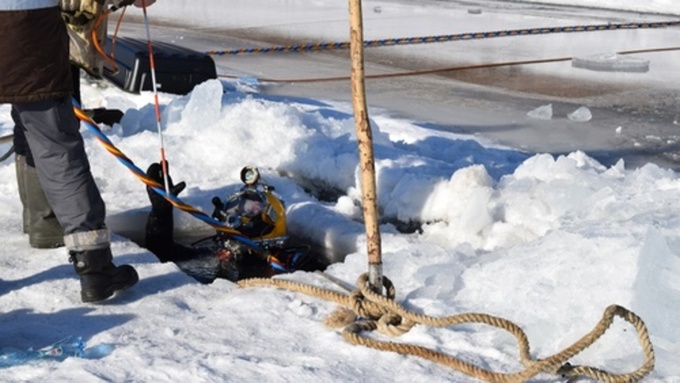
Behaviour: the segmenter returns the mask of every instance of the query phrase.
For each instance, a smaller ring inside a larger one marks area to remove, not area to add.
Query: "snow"
[[[535,358],[556,354],[592,329],[608,305],[617,304],[631,309],[647,323],[656,352],[656,367],[646,382],[680,382],[680,331],[676,323],[680,308],[680,233],[680,180],[676,172],[651,164],[628,169],[622,161],[607,167],[578,150],[564,156],[532,155],[476,137],[431,128],[428,124],[394,116],[388,109],[369,110],[375,141],[378,199],[385,224],[381,225],[384,274],[397,286],[396,300],[414,311],[437,317],[469,312],[483,312],[511,319],[527,332]],[[321,324],[337,305],[319,298],[272,288],[241,288],[225,279],[202,285],[171,264],[162,264],[126,236],[142,229],[149,204],[143,185],[83,128],[92,169],[107,206],[115,262],[134,264],[141,277],[139,284],[102,305],[81,304],[78,281],[63,249],[33,250],[21,230],[21,211],[12,159],[0,163],[0,230],[5,250],[0,260],[0,346],[22,349],[44,346],[69,336],[82,336],[90,352],[87,358],[67,358],[63,362],[41,361],[0,370],[0,381],[266,382],[476,382],[457,371],[422,359],[350,345],[335,331]],[[213,79],[184,97],[161,93],[163,139],[173,178],[188,182],[182,200],[204,211],[211,211],[211,197],[227,195],[239,187],[239,172],[244,165],[256,165],[287,203],[290,231],[325,248],[335,262],[326,272],[352,285],[367,269],[366,240],[361,219],[357,148],[351,104],[314,98],[277,96],[261,93],[262,84]],[[234,1],[222,9],[220,0],[193,2],[162,0],[149,9],[149,17],[235,27],[276,24],[282,33],[338,35],[346,25],[346,5],[331,1]],[[152,94],[130,95],[102,82],[83,79],[84,104],[126,110],[122,123],[104,129],[109,139],[142,169],[160,157]],[[514,342],[506,334],[476,326],[441,328],[418,326],[394,341],[424,345],[505,373],[521,370]],[[572,364],[585,364],[620,372],[633,371],[642,361],[634,332],[619,321],[597,345],[572,359]],[[540,1],[554,3],[679,15],[673,0],[638,1]],[[399,22],[381,21],[390,28],[369,30],[370,36],[418,35],[428,29],[416,22],[407,32]],[[177,234],[209,232],[205,225],[189,215],[175,211]],[[427,2],[397,2],[400,11],[433,18],[440,9]],[[298,272],[284,278],[337,290],[337,286],[317,275]],[[0,106],[0,134],[12,133],[8,106]],[[400,233],[396,224],[423,223],[421,232]],[[367,1],[368,10],[381,5],[381,15],[389,14],[385,1]],[[333,20],[301,30],[308,20]],[[323,192],[333,198],[320,200],[307,191]],[[556,381],[554,376],[540,375],[535,381]],[[432,27],[452,32],[433,19]]]

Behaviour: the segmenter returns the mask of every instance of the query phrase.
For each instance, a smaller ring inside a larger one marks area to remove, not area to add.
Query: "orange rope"
[[[111,72],[115,75],[118,71],[118,66],[115,60],[115,46],[119,30],[127,7],[123,7],[120,15],[116,23],[116,27],[112,38],[110,55],[109,53],[108,55],[99,42],[98,29],[102,22],[112,13],[111,8],[101,13],[96,19],[91,32],[92,41],[96,51],[111,67]]]

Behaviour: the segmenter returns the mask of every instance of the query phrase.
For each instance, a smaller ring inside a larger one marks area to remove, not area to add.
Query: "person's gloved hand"
[[[151,187],[147,186],[147,191],[153,210],[157,211],[164,210],[172,210],[172,205],[164,197],[152,189]],[[164,185],[163,169],[160,163],[152,163],[147,170],[146,175],[162,185]],[[183,191],[186,186],[186,182],[181,182],[176,185],[173,183],[172,179],[168,174],[168,184],[170,193],[174,196],[178,196]],[[168,173],[169,171],[169,165],[168,167]]]

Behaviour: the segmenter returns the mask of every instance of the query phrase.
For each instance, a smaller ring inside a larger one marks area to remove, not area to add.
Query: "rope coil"
[[[627,309],[617,305],[607,307],[595,328],[561,352],[545,358],[532,359],[528,337],[520,327],[507,319],[481,313],[468,313],[439,318],[416,313],[407,309],[402,305],[394,301],[394,287],[387,277],[382,278],[388,292],[386,296],[379,295],[372,290],[368,281],[368,274],[364,273],[357,280],[358,290],[345,294],[283,279],[264,279],[260,278],[243,280],[238,283],[239,287],[272,286],[313,296],[326,299],[352,309],[354,315],[348,315],[345,308],[341,308],[331,315],[341,314],[346,322],[342,334],[343,338],[351,344],[416,356],[453,368],[469,376],[493,383],[513,383],[524,382],[541,373],[547,373],[573,379],[585,377],[608,383],[637,382],[653,371],[655,363],[655,356],[647,328],[641,318]],[[401,335],[417,324],[421,324],[438,327],[472,324],[483,324],[505,330],[514,336],[517,342],[520,361],[524,367],[523,371],[511,373],[502,373],[490,371],[469,362],[418,345],[384,341],[361,336],[361,333],[377,330],[386,335],[395,336]],[[567,361],[593,344],[606,333],[616,317],[619,317],[632,325],[636,330],[645,360],[639,368],[629,373],[619,374],[588,366],[573,366]]]

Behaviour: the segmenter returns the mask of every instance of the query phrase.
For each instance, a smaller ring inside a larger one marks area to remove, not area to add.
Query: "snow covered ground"
[[[680,332],[676,324],[680,309],[680,206],[678,173],[654,164],[627,168],[622,161],[607,167],[577,149],[566,156],[533,155],[485,138],[443,130],[428,122],[398,117],[389,109],[373,108],[370,115],[375,139],[379,202],[386,224],[382,226],[384,274],[396,284],[398,301],[415,311],[435,316],[481,311],[513,320],[527,332],[535,358],[556,354],[593,328],[608,305],[617,303],[634,311],[647,323],[656,352],[656,368],[646,382],[680,382]],[[102,305],[83,305],[79,299],[77,279],[63,249],[34,251],[21,231],[21,216],[13,161],[0,162],[0,227],[5,249],[0,261],[0,346],[21,349],[43,346],[69,336],[82,336],[89,348],[85,358],[36,362],[0,370],[0,381],[203,382],[364,382],[471,382],[476,380],[429,361],[347,344],[338,331],[325,328],[322,323],[336,305],[307,295],[268,288],[240,288],[224,279],[204,286],[169,264],[159,264],[154,256],[121,234],[141,228],[149,206],[143,185],[101,147],[90,132],[82,130],[95,176],[107,204],[116,262],[134,264],[142,278],[137,286]],[[367,269],[365,238],[360,220],[356,143],[351,105],[335,98],[295,97],[265,92],[266,85],[227,80],[202,83],[188,96],[161,94],[163,135],[172,176],[189,184],[181,198],[204,211],[211,211],[211,197],[224,196],[239,187],[238,173],[245,164],[256,165],[287,203],[291,232],[327,247],[336,262],[326,272],[351,284]],[[188,21],[198,28],[234,27],[241,28],[279,23],[280,29],[311,35],[322,29],[333,35],[346,20],[345,5],[330,1],[233,1],[223,10],[219,0],[192,2],[162,0],[149,9],[149,16]],[[109,138],[142,169],[159,157],[152,93],[127,94],[103,82],[83,80],[84,105],[125,109],[123,123],[105,129]],[[395,340],[428,346],[498,372],[520,371],[514,341],[505,334],[476,326],[436,329],[420,325]],[[571,361],[619,372],[631,371],[642,363],[634,332],[618,321],[599,343]],[[576,1],[572,4],[679,15],[671,1]],[[455,7],[458,2],[367,2],[367,8],[397,4],[402,12],[438,14],[442,5]],[[206,231],[205,226],[189,215],[175,212],[178,233]],[[330,282],[314,274],[296,273],[285,278],[335,289]],[[0,107],[0,135],[13,130],[7,105]],[[412,234],[398,232],[393,223],[421,222],[421,231]],[[330,14],[338,20],[300,31],[298,21],[328,19]],[[315,199],[308,189],[332,192],[332,201]],[[554,376],[541,375],[533,381],[556,381]],[[497,30],[525,25],[515,20],[513,25],[497,25]],[[469,121],[484,121],[485,115],[467,115]],[[392,32],[404,27],[395,17]],[[273,62],[271,70],[285,72]]]

